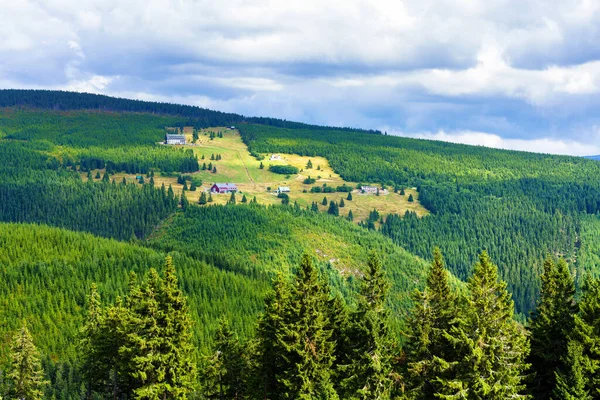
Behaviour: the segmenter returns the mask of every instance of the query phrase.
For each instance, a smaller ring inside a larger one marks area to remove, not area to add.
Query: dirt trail
[[[247,167],[240,151],[241,150],[236,150],[237,153],[241,160],[248,178],[252,184],[256,186],[256,184],[252,177],[250,176],[249,171]]]

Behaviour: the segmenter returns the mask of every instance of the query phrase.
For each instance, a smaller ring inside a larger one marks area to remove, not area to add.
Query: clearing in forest
[[[183,129],[189,144],[182,146],[172,146],[190,148],[197,154],[201,170],[187,175],[201,179],[204,184],[195,191],[187,191],[187,198],[192,203],[197,203],[202,191],[208,191],[214,183],[235,183],[238,188],[237,203],[241,203],[242,195],[246,196],[248,202],[255,197],[260,204],[279,204],[282,200],[278,198],[276,192],[279,187],[288,187],[290,204],[296,202],[303,207],[311,206],[315,201],[321,212],[327,212],[331,199],[338,204],[343,199],[346,206],[339,208],[340,215],[345,217],[351,209],[356,222],[367,220],[370,212],[375,209],[383,216],[393,213],[402,215],[408,210],[415,212],[419,216],[427,215],[428,211],[419,203],[417,191],[413,188],[406,188],[404,195],[393,192],[392,188],[379,191],[379,195],[362,193],[357,187],[358,183],[345,181],[333,171],[327,159],[322,157],[308,157],[291,154],[263,154],[264,159],[259,160],[250,154],[238,131],[223,127],[208,128],[198,131],[198,141],[192,144],[193,130],[190,126]],[[352,200],[347,200],[348,192],[323,193],[311,193],[311,187],[323,187],[323,185],[334,188],[345,185],[352,187]],[[177,183],[176,177],[162,176],[157,172],[154,177],[155,185],[171,185],[176,193],[181,193],[183,185]],[[282,175],[269,171],[270,165],[289,165],[298,168],[298,174]],[[212,194],[213,204],[225,204],[230,198],[230,194]],[[134,175],[120,173],[114,176],[118,183],[124,178],[135,181]],[[310,177],[316,181],[311,184],[304,184],[305,179]],[[325,197],[328,205],[322,204]],[[307,168],[309,161],[313,168]],[[413,202],[408,200],[412,196]]]

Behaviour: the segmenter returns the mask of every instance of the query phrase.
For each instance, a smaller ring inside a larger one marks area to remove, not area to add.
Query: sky
[[[188,104],[252,116],[268,116],[317,124],[379,129],[390,134],[512,149],[574,155],[600,155],[600,0],[226,0],[0,0],[0,88],[45,88],[97,93],[129,98]]]

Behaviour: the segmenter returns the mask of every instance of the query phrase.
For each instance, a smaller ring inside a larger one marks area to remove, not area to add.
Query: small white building
[[[276,154],[272,154],[270,158],[271,161],[281,161],[282,159],[282,157],[280,155]]]
[[[361,186],[361,192],[366,193],[372,194],[376,194],[378,192],[379,188],[374,186]]]
[[[185,135],[173,134],[166,134],[165,143],[169,145],[184,145],[186,144],[186,140]]]
[[[277,192],[280,193],[287,193],[291,192],[290,188],[288,187],[283,186],[279,186]]]

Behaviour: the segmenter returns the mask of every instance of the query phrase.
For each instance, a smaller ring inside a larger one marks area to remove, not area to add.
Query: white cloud
[[[441,130],[435,133],[428,132],[420,133],[408,133],[391,129],[387,133],[399,136],[442,141],[495,148],[511,150],[516,150],[540,153],[583,156],[596,155],[600,154],[600,143],[593,144],[583,143],[577,141],[556,139],[552,138],[524,139],[503,138],[497,135],[483,132],[465,131],[448,132]]]

